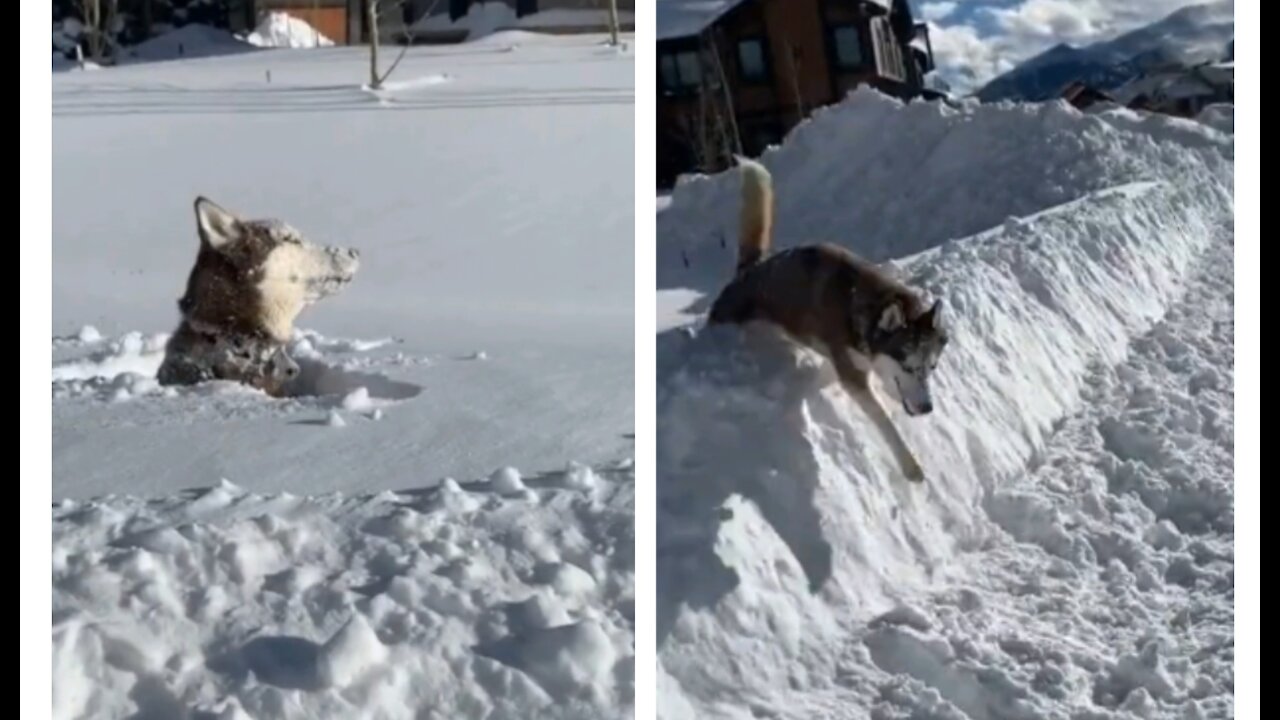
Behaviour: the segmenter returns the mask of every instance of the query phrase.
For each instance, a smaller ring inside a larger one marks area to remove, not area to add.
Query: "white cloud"
[[[1084,45],[1108,39],[1164,17],[1182,7],[1207,0],[1044,0],[1024,0],[1001,7],[978,2],[964,3],[941,1],[922,5],[921,12],[930,21],[930,34],[938,67],[943,77],[959,89],[972,89],[1030,57],[1058,43]],[[941,24],[944,19],[957,19],[962,15],[963,21],[949,25]]]
[[[921,12],[924,19],[928,21],[939,21],[954,13],[959,3],[951,1],[928,2],[921,6]]]
[[[1035,43],[1052,44],[1060,42],[1075,43],[1086,41],[1099,36],[1107,18],[1108,8],[1095,0],[1028,0],[1020,4],[1006,8],[987,8],[983,11],[991,15],[1007,40],[1012,40],[1021,44]]]
[[[989,79],[1011,68],[1013,63],[1003,57],[1000,48],[993,42],[980,36],[973,27],[967,25],[941,26],[930,22],[929,31],[935,62],[941,75],[958,91],[966,91],[974,88]]]

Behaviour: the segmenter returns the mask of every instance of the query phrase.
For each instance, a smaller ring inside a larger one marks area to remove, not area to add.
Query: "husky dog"
[[[316,246],[308,243],[296,229],[276,220],[245,220],[202,197],[194,202],[200,246],[184,295],[178,303],[182,321],[167,344],[157,379],[163,385],[187,385],[214,379],[238,381],[277,397],[284,394],[286,384],[299,374],[299,367],[286,353],[296,316],[308,305],[337,292],[352,279],[359,266],[358,253],[352,249]]]
[[[926,415],[934,409],[928,381],[949,338],[943,325],[941,300],[927,306],[918,294],[874,265],[831,243],[797,247],[766,257],[771,243],[773,208],[772,179],[761,164],[741,158],[744,177],[737,266],[735,276],[713,303],[708,321],[713,324],[767,321],[779,327],[795,340],[829,357],[843,386],[866,413],[889,444],[907,478],[922,482],[924,472],[870,387],[869,374],[874,372],[910,416]]]

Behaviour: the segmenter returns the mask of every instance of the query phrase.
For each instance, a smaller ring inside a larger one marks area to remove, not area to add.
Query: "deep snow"
[[[1230,717],[1232,686],[1232,136],[1201,124],[1121,110],[1085,115],[1059,103],[1038,106],[908,105],[863,91],[808,121],[762,158],[776,178],[778,245],[829,239],[881,261],[950,304],[953,339],[939,367],[933,416],[898,421],[929,475],[924,487],[907,484],[823,362],[764,327],[700,329],[679,320],[700,312],[731,271],[740,178],[733,172],[681,183],[658,216],[659,309],[673,327],[658,337],[659,646],[663,718],[1157,718]]]
[[[434,488],[352,495],[255,494],[231,483],[149,499],[121,497],[55,503],[53,558],[54,717],[148,717],[299,718],[623,718],[632,699],[633,475],[625,464],[594,470],[583,465],[524,479],[511,467],[475,483],[446,482]]]
[[[200,193],[239,213],[284,219],[317,242],[358,247],[364,264],[350,288],[304,312],[297,325],[338,343],[310,345],[330,376],[359,371],[368,378],[337,378],[336,393],[364,387],[398,401],[376,427],[352,422],[340,433],[313,425],[340,396],[281,403],[234,393],[213,398],[132,393],[136,401],[111,403],[105,393],[54,384],[54,498],[120,493],[148,495],[230,479],[258,492],[417,487],[445,476],[478,477],[503,464],[545,470],[572,460],[593,464],[630,456],[633,403],[632,57],[600,45],[601,37],[522,38],[514,53],[509,38],[497,35],[472,45],[412,49],[383,92],[366,93],[366,56],[360,48],[284,50],[114,68],[98,73],[57,74],[54,79],[53,335],[70,337],[89,324],[106,339],[97,343],[55,343],[56,374],[96,373],[95,388],[135,381],[117,376],[120,367],[159,360],[117,356],[112,344],[144,345],[177,325],[176,305],[198,246],[191,203]],[[376,348],[354,346],[351,340],[390,340]]]
[[[633,694],[633,164],[632,58],[593,37],[498,36],[445,49],[413,48],[385,88],[368,93],[366,56],[360,48],[276,50],[55,75],[53,116],[53,635],[55,717],[252,718],[615,718],[630,717]],[[349,289],[303,312],[290,350],[302,369],[296,397],[278,400],[227,382],[161,389],[154,377],[197,246],[191,201],[202,193],[247,216],[285,219],[315,241],[359,247],[363,266]]]

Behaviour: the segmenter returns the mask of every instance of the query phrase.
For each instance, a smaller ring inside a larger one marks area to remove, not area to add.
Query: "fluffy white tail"
[[[773,207],[772,177],[761,163],[738,156],[737,161],[743,172],[742,200],[737,270],[740,271],[758,262],[768,250],[771,242]]]

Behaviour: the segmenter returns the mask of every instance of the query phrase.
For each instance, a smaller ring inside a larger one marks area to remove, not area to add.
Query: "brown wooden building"
[[[232,31],[251,30],[265,12],[280,11],[306,21],[337,44],[359,44],[368,42],[367,23],[367,0],[229,0]],[[438,43],[461,42],[467,38],[466,29],[456,30],[443,26],[466,16],[481,0],[404,0],[384,3],[379,22],[383,42],[396,43],[404,41]],[[499,27],[495,29],[525,29],[548,33],[607,32],[606,0],[483,0],[487,4],[508,6],[512,20],[512,28]],[[635,0],[617,0],[621,31],[634,30],[633,15]],[[439,20],[438,29],[407,30],[429,15]],[[538,22],[543,12],[550,21]]]
[[[1081,81],[1073,81],[1063,89],[1061,96],[1070,104],[1077,109],[1084,110],[1096,104],[1105,102],[1114,103],[1115,101],[1110,95]]]
[[[657,171],[659,187],[670,187],[681,173],[692,171],[714,172],[729,166],[733,153],[759,154],[817,107],[837,102],[858,85],[868,85],[903,99],[927,94],[923,78],[934,68],[926,25],[915,22],[905,0],[657,0],[658,101],[657,106]]]
[[[1118,100],[1131,108],[1190,118],[1195,117],[1208,105],[1220,103],[1234,103],[1234,63],[1229,61],[1186,66],[1175,64],[1150,70],[1117,89],[1115,93]]]
[[[494,30],[524,30],[553,34],[600,33],[609,31],[608,0],[484,0],[488,5],[505,6],[505,12],[500,8],[489,8],[489,17],[500,20]],[[412,42],[431,43],[461,42],[467,38],[467,30],[448,27],[446,21],[456,22],[468,14],[473,4],[478,4],[481,0],[407,0],[403,22],[420,23],[414,32],[398,34]],[[616,0],[619,30],[623,32],[633,32],[635,0]]]

